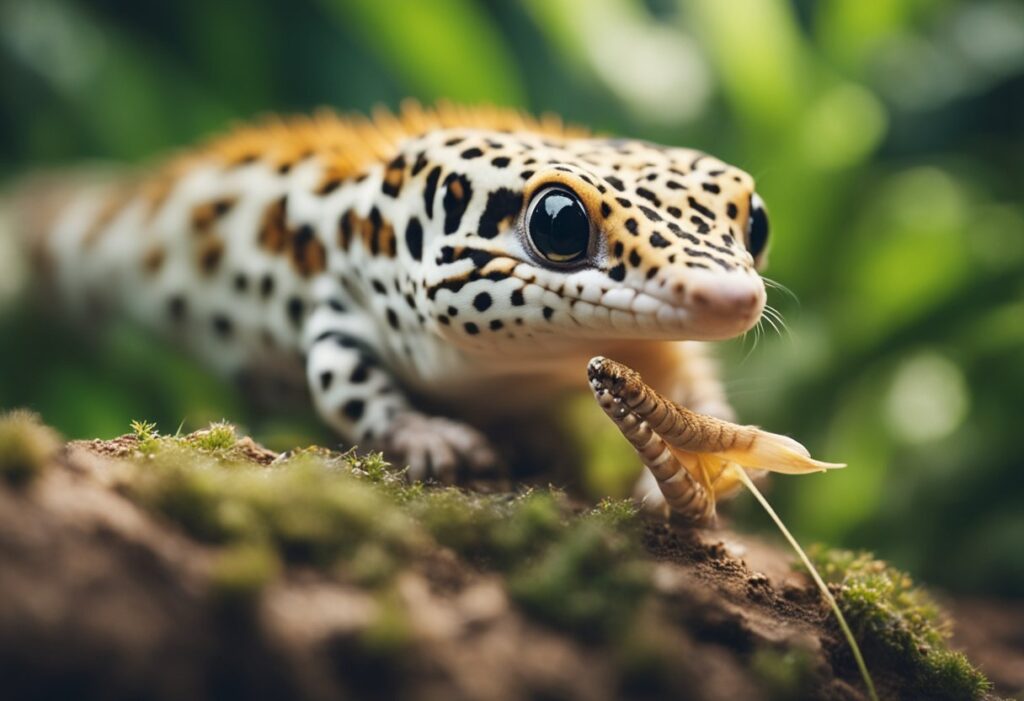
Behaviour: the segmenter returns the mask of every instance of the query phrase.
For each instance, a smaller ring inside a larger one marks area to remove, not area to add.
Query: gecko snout
[[[673,289],[677,304],[689,310],[693,315],[694,320],[701,328],[717,337],[726,337],[744,332],[754,325],[762,312],[767,296],[763,281],[759,276],[745,273],[693,274],[699,271],[689,271],[686,281]]]

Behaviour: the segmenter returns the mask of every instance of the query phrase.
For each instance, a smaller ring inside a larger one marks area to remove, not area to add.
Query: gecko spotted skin
[[[485,436],[470,426],[478,417],[531,411],[568,387],[583,387],[586,359],[602,353],[626,361],[672,398],[698,411],[729,419],[732,414],[702,342],[741,335],[757,323],[765,302],[765,288],[757,269],[767,242],[768,222],[750,175],[701,152],[632,140],[591,136],[550,117],[538,119],[499,108],[422,107],[409,103],[397,114],[379,110],[372,119],[323,114],[240,127],[141,175],[75,188],[60,207],[49,207],[33,236],[36,259],[64,302],[74,308],[98,306],[118,310],[189,347],[221,372],[237,375],[274,364],[302,373],[319,416],[346,441],[382,450],[417,478],[453,479],[456,471],[486,466],[496,459]],[[661,498],[649,474],[641,487],[655,503]]]

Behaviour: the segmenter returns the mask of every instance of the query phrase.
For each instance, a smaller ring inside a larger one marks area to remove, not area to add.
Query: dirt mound
[[[16,471],[0,457],[0,677],[4,699],[343,699],[567,699],[676,698],[699,699],[865,699],[851,659],[809,578],[791,569],[787,552],[726,530],[696,531],[643,521],[622,502],[584,509],[553,491],[478,496],[455,489],[407,486],[376,459],[308,450],[280,458],[221,426],[185,439],[166,439],[143,426],[116,441],[74,442],[56,450],[27,451]],[[936,677],[870,643],[865,649],[883,698],[923,698]],[[966,662],[939,697],[987,696]]]

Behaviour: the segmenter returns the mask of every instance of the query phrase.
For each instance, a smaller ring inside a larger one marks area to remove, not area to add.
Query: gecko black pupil
[[[747,249],[755,259],[763,253],[769,237],[769,224],[767,214],[759,198],[755,196],[751,201],[747,235]]]
[[[563,188],[552,188],[542,193],[531,210],[527,227],[530,238],[537,252],[547,260],[553,263],[564,265],[577,262],[587,255],[590,237],[590,224],[585,208],[575,194]]]

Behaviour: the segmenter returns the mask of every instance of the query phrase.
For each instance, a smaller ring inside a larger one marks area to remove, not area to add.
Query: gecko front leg
[[[495,465],[495,456],[484,436],[472,427],[446,418],[426,415],[413,408],[396,379],[381,360],[382,354],[370,339],[374,338],[373,324],[361,316],[348,313],[342,303],[333,299],[317,306],[307,321],[305,330],[306,374],[314,404],[321,418],[344,439],[361,447],[381,450],[392,464],[408,466],[410,479],[417,480],[435,479],[447,483],[455,482],[461,467],[475,472]]]

